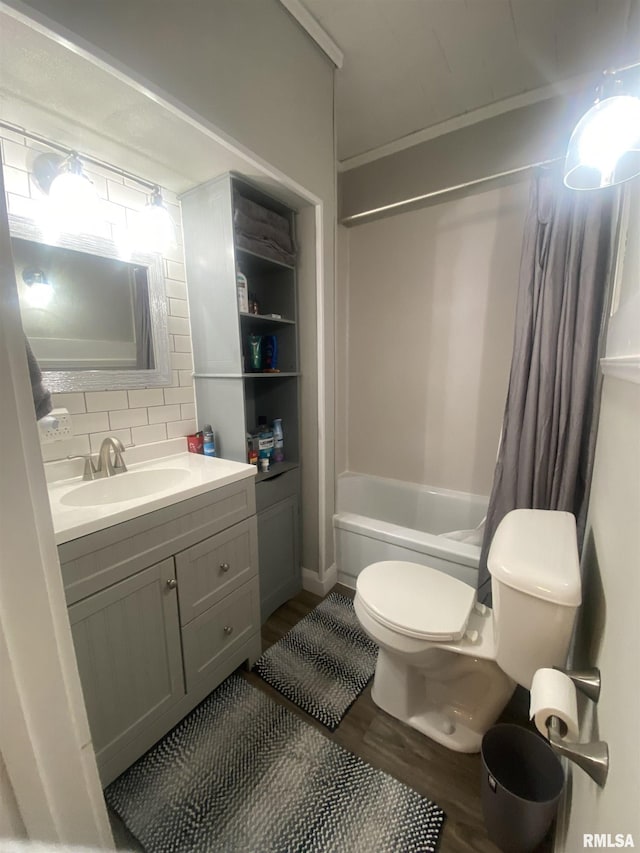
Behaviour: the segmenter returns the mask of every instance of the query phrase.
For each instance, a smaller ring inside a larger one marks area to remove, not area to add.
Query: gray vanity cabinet
[[[102,782],[107,785],[175,725],[237,667],[246,662],[252,665],[261,653],[256,504],[253,476],[58,546],[71,627],[94,747]]]
[[[260,574],[263,620],[284,601],[296,595],[300,588],[298,471],[289,471],[275,478],[256,483],[256,491]]]
[[[269,212],[288,222],[293,234],[295,212],[240,176],[231,173],[190,190],[181,196],[186,268],[192,334],[196,407],[199,424],[212,423],[220,457],[247,462],[247,433],[253,433],[261,416],[269,423],[281,418],[284,434],[284,461],[274,462],[268,471],[256,474],[256,489],[264,498],[259,517],[261,616],[263,623],[275,609],[299,591],[302,585],[299,552],[300,520],[298,511],[301,462],[300,454],[299,411],[301,380],[299,365],[296,268],[293,259],[279,260],[271,254],[270,226],[264,225],[264,240],[253,242],[251,250],[242,242],[243,200],[269,217]],[[276,338],[277,368],[273,370],[251,363],[251,341]],[[240,310],[237,287],[237,273],[246,277],[253,311]],[[271,493],[270,484],[283,477],[292,489],[288,495],[267,500]],[[288,498],[287,507],[276,507],[277,501]]]
[[[134,739],[184,695],[184,687],[173,559],[167,559],[71,606],[68,611],[95,751],[99,765],[108,753],[116,753]]]

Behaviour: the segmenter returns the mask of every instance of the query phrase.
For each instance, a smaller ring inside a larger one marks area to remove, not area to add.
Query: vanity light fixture
[[[39,218],[40,227],[46,242],[54,242],[59,231],[80,233],[86,230],[90,233],[97,217],[99,198],[92,182],[84,172],[83,162],[96,165],[143,187],[150,193],[146,205],[138,214],[136,223],[130,233],[117,233],[116,240],[122,248],[122,257],[128,257],[134,250],[150,253],[163,253],[176,245],[176,235],[174,222],[161,194],[160,187],[121,168],[94,157],[71,150],[42,136],[10,123],[0,120],[0,126],[55,150],[38,154],[31,167],[34,180],[44,196]]]
[[[76,232],[91,231],[96,219],[98,200],[98,196],[93,183],[84,172],[82,162],[77,152],[71,151],[66,156],[49,152],[38,155],[33,164],[32,169],[35,182],[45,195],[45,208],[42,212],[43,230],[65,230]]]
[[[43,270],[36,268],[25,268],[22,273],[22,279],[28,287],[26,297],[29,304],[36,308],[45,308],[52,300],[54,293],[54,289]]]
[[[567,187],[577,190],[589,190],[617,185],[640,175],[640,61],[617,69],[605,71],[594,104],[581,119],[575,128],[570,139],[565,162],[564,182]]]
[[[138,216],[135,240],[136,247],[139,251],[164,253],[168,249],[176,246],[175,227],[170,214],[163,200],[159,186],[154,185],[146,204]]]

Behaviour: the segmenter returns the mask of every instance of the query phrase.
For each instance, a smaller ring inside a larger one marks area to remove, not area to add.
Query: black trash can
[[[532,730],[510,724],[500,724],[493,727],[484,735],[481,748],[482,764],[482,804],[485,822],[490,839],[505,853],[532,853],[545,836],[555,816],[564,784],[564,773],[559,760],[546,740]]]

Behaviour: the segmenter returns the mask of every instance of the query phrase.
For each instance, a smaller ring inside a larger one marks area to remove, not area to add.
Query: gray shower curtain
[[[505,514],[516,507],[572,511],[578,522],[579,540],[584,529],[594,448],[599,395],[598,360],[604,309],[608,302],[610,268],[618,211],[618,192],[614,189],[580,193],[565,188],[556,169],[538,171],[533,178],[522,249],[512,362],[499,451],[485,527],[478,585],[478,601],[491,604],[490,578],[487,568],[487,555],[494,532]]]

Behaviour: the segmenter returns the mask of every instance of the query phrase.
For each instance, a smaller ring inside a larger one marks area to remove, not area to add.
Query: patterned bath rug
[[[256,662],[254,669],[263,679],[296,705],[333,731],[362,691],[374,673],[378,646],[364,633],[357,619],[351,598],[332,592],[279,641],[267,650]]]
[[[364,853],[429,853],[436,850],[446,814],[439,807],[395,779],[374,768],[336,744],[237,675],[231,676],[163,739],[106,789],[105,799],[148,853]]]

